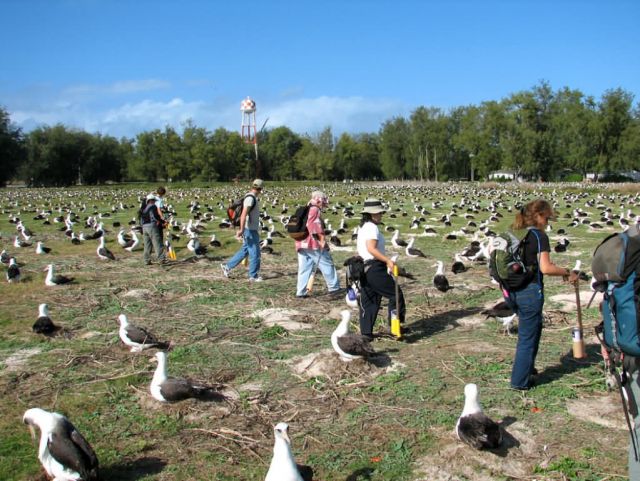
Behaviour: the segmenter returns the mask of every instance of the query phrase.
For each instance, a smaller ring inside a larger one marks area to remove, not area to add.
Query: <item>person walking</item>
[[[383,297],[389,299],[388,314],[389,325],[396,306],[396,287],[392,274],[395,262],[386,255],[384,238],[378,227],[385,211],[380,200],[371,198],[365,200],[361,223],[357,237],[357,253],[365,262],[365,276],[361,282],[360,301],[360,326],[361,334],[369,338],[373,338],[373,329],[381,303]],[[405,300],[402,290],[398,288],[398,295],[399,311],[398,316],[401,323],[405,322],[406,309]]]
[[[298,260],[298,270],[296,296],[302,298],[308,298],[307,284],[317,268],[321,272],[325,280],[329,294],[335,294],[340,292],[340,282],[326,239],[324,231],[324,223],[322,219],[322,210],[328,206],[328,198],[322,191],[314,191],[311,195],[306,225],[309,235],[301,240],[296,240],[295,244]]]
[[[262,179],[255,179],[251,186],[251,190],[245,195],[236,238],[243,241],[242,247],[225,263],[221,264],[221,268],[225,277],[229,277],[230,271],[238,265],[247,255],[249,259],[249,280],[253,282],[261,282],[263,279],[259,276],[261,255],[260,249],[259,224],[260,202],[259,197],[263,189],[264,183]]]
[[[163,263],[167,263],[164,246],[162,240],[162,229],[163,221],[156,204],[156,198],[155,194],[148,194],[146,198],[146,205],[142,211],[140,220],[142,227],[144,252],[143,257],[145,265],[151,265],[151,254],[153,250],[156,253],[157,261]]]
[[[555,220],[557,214],[546,200],[539,199],[528,203],[518,212],[512,225],[512,229],[516,230],[528,229],[527,233],[523,240],[523,263],[532,269],[533,275],[531,280],[523,287],[514,291],[502,291],[507,302],[517,314],[519,319],[517,344],[511,376],[511,388],[519,390],[529,390],[533,384],[533,378],[537,373],[535,366],[542,331],[544,296],[544,275],[559,276],[574,284],[578,278],[578,274],[569,269],[557,266],[550,260],[550,246],[549,239],[545,231],[549,220]]]

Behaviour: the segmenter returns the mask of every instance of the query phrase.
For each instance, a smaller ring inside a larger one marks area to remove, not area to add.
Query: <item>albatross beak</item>
[[[34,425],[27,421],[24,422],[28,424],[28,426],[32,441],[35,441],[36,439],[36,430],[34,426]]]

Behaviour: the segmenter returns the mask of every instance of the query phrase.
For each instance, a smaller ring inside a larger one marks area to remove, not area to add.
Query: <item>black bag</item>
[[[240,223],[240,218],[243,210],[244,202],[247,197],[253,197],[253,202],[252,206],[249,211],[250,212],[256,205],[256,197],[252,194],[246,194],[242,199],[237,199],[231,203],[227,209],[228,218],[233,226],[238,227]]]
[[[308,203],[307,205],[298,207],[293,216],[291,216],[287,224],[286,229],[289,236],[295,240],[304,240],[309,234],[306,224],[310,207]]]
[[[365,266],[363,258],[359,256],[354,256],[345,260],[343,265],[346,267],[345,276],[346,274],[346,284],[350,285],[354,283],[360,284],[365,276]]]

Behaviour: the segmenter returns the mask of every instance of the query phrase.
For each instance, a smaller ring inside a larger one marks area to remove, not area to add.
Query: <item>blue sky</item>
[[[131,137],[142,131],[171,125],[179,130],[188,118],[201,128],[239,130],[241,118],[239,103],[249,94],[256,102],[259,127],[268,117],[268,129],[284,124],[300,134],[315,133],[330,125],[335,132],[377,132],[382,122],[396,116],[408,116],[417,106],[452,107],[500,99],[548,80],[554,90],[567,86],[599,99],[607,89],[620,87],[634,94],[636,105],[640,99],[640,1],[531,1],[503,0],[451,1],[299,0],[295,1],[97,0],[0,0],[0,105],[9,111],[12,121],[27,131],[37,126],[60,123],[91,132]]]

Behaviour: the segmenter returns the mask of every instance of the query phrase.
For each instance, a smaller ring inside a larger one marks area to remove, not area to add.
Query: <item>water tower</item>
[[[240,109],[242,113],[241,136],[246,143],[257,144],[256,125],[256,102],[249,97],[246,97],[241,103]]]
[[[255,173],[258,178],[262,175],[258,152],[258,143],[256,127],[256,102],[249,97],[246,97],[241,103],[242,120],[241,127],[241,136],[245,143],[254,145],[256,163],[255,168],[256,172]]]

